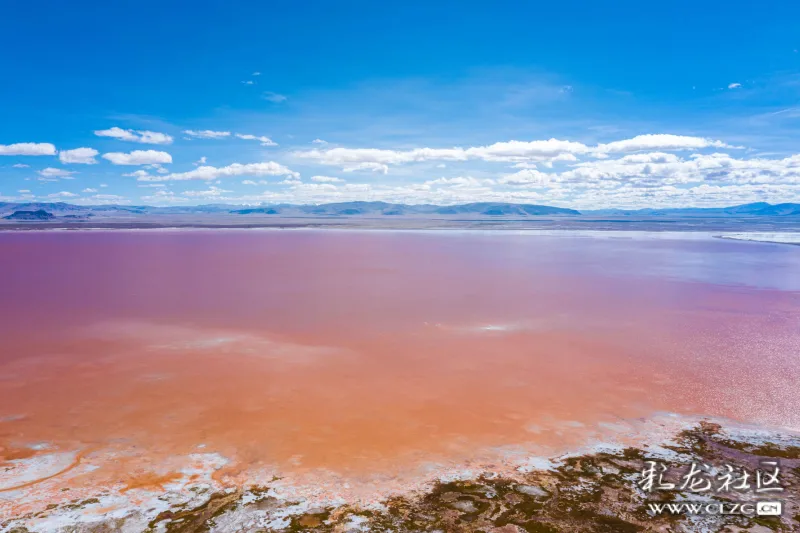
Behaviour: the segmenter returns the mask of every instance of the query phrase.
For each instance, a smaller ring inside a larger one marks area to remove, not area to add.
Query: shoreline
[[[722,461],[753,467],[761,459],[778,458],[782,462],[784,491],[779,496],[785,507],[783,517],[765,522],[772,531],[800,525],[800,432],[727,420],[662,414],[653,419],[664,431],[652,433],[637,445],[599,441],[552,457],[530,457],[499,464],[480,464],[439,472],[411,486],[362,499],[349,497],[324,489],[318,481],[299,486],[290,475],[271,474],[241,483],[226,482],[219,475],[228,461],[212,452],[195,454],[196,467],[205,462],[205,471],[196,470],[183,486],[174,479],[155,479],[149,488],[100,487],[46,506],[13,516],[3,515],[0,532],[27,532],[72,531],[105,531],[102,527],[133,531],[211,531],[223,533],[238,531],[362,531],[488,531],[510,533],[525,531],[590,531],[591,525],[616,524],[614,531],[652,531],[681,517],[651,517],[642,510],[649,501],[693,501],[726,500],[720,495],[690,495],[676,491],[656,495],[642,493],[635,480],[646,460],[664,461],[676,467],[697,461],[720,465]],[[719,531],[723,525],[764,524],[764,517],[712,517],[714,529],[683,529],[687,531]],[[759,495],[736,495],[744,501],[763,500]],[[604,494],[599,500],[591,494]],[[6,492],[2,501],[13,495]]]
[[[118,218],[112,217],[80,221],[53,220],[49,221],[0,221],[0,232],[39,231],[128,230],[205,229],[209,230],[238,229],[319,229],[412,230],[561,231],[645,231],[649,232],[782,233],[800,233],[800,218],[796,217],[674,217],[660,216],[618,217],[581,215],[569,216],[549,216],[518,218],[453,217],[429,218],[423,217],[311,216],[203,215],[157,215],[151,216]]]

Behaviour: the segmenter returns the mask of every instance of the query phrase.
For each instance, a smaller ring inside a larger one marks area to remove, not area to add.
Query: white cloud
[[[556,158],[568,154],[584,154],[592,151],[589,147],[582,143],[551,138],[547,140],[533,141],[516,141],[500,142],[484,147],[475,147],[464,150],[468,157],[481,159],[487,161],[508,161],[543,160]]]
[[[252,73],[252,76],[260,76],[261,74],[262,73],[257,71]]]
[[[208,139],[217,139],[229,137],[232,133],[228,131],[198,130],[184,130],[183,133],[191,137],[197,138]]]
[[[536,163],[540,162],[548,166],[557,161],[568,162],[577,160],[579,156],[607,157],[608,153],[664,150],[675,151],[690,151],[705,148],[734,148],[721,141],[698,137],[663,134],[647,134],[624,140],[592,146],[578,142],[555,139],[528,141],[513,141],[498,142],[490,145],[465,148],[417,148],[409,150],[400,150],[365,148],[334,148],[326,150],[316,149],[293,152],[296,157],[308,159],[320,164],[338,166],[346,171],[369,170],[387,172],[389,165],[394,165],[437,160],[442,161],[466,161],[475,159],[490,162]]]
[[[477,201],[529,202],[578,208],[623,207],[673,207],[729,205],[754,201],[768,201],[777,202],[800,201],[800,155],[771,159],[764,158],[740,159],[724,153],[693,153],[687,156],[665,152],[623,153],[615,159],[589,159],[581,162],[567,161],[567,169],[559,171],[545,171],[530,167],[495,178],[466,176],[448,177],[400,186],[353,184],[339,185],[315,182],[304,184],[295,179],[283,181],[291,192],[283,193],[266,192],[259,196],[265,200],[294,202],[308,201],[385,200],[395,202],[444,204]]]
[[[0,145],[0,155],[19,156],[33,156],[56,155],[56,149],[54,145],[49,143],[16,143],[9,145]]]
[[[252,80],[245,80],[247,81],[243,81],[240,83],[247,85],[253,85],[256,83]]]
[[[155,171],[162,174],[166,174],[169,173],[169,170],[165,168],[160,164],[155,163],[153,164],[149,164],[144,166],[144,168],[148,169],[157,170]]]
[[[156,191],[152,195],[140,197],[142,198],[140,199],[146,202],[163,203],[168,202],[181,201],[181,199],[175,197],[175,194],[171,191],[161,189]]]
[[[25,189],[18,190],[18,193],[23,194],[30,194],[31,192],[30,190],[26,189]]]
[[[312,141],[311,140],[312,144],[326,145],[329,143],[326,141],[318,138]]]
[[[135,142],[145,144],[156,144],[161,145],[173,143],[173,138],[169,135],[162,133],[144,130],[139,130],[123,129],[116,126],[106,130],[96,130],[94,134],[101,137],[109,137],[124,141]]]
[[[384,174],[388,174],[389,169],[388,165],[378,163],[369,162],[347,165],[343,167],[343,172],[351,172],[364,170],[369,171],[375,172],[379,172]]]
[[[60,192],[47,195],[48,198],[72,198],[77,197],[80,195],[67,191],[60,191]]]
[[[596,151],[599,153],[649,151],[661,151],[665,150],[674,151],[680,151],[684,150],[689,151],[712,147],[715,148],[734,148],[721,141],[698,137],[664,134],[644,134],[629,139],[598,145]]]
[[[499,179],[498,182],[503,185],[515,186],[538,187],[546,186],[550,181],[550,174],[533,169],[524,169],[514,173],[506,175]]]
[[[59,158],[62,163],[71,164],[69,163],[78,164],[95,164],[98,162],[95,158],[99,153],[98,151],[92,148],[83,147],[70,150],[63,150],[59,152]]]
[[[147,171],[143,170],[137,170],[130,173],[126,173],[122,175],[126,177],[131,177],[142,178],[149,177],[150,175]]]
[[[71,175],[76,173],[74,172],[56,168],[49,167],[39,171],[38,172],[39,175],[45,178],[55,178],[72,179]]]
[[[739,83],[731,83],[728,85],[728,89],[735,89],[740,88],[743,86]]]
[[[671,154],[654,153],[629,156],[614,160],[590,161],[577,164],[571,169],[561,173],[552,173],[547,175],[551,182],[556,182],[574,189],[595,189],[652,190],[665,187],[685,187],[692,184],[714,183],[721,186],[794,184],[800,186],[800,156],[793,156],[781,159],[736,159],[725,153],[696,154],[684,159]]]
[[[190,171],[181,173],[176,173],[160,176],[153,176],[139,177],[139,181],[164,181],[211,180],[228,177],[245,176],[268,176],[272,175],[277,176],[281,175],[299,177],[298,173],[292,171],[286,167],[275,162],[257,163],[245,164],[235,163],[224,167],[202,166]]]
[[[317,175],[310,178],[312,182],[327,183],[342,183],[346,180],[336,177],[333,177]]]
[[[496,182],[492,179],[480,179],[469,176],[461,176],[448,178],[443,177],[434,180],[430,180],[423,183],[424,186],[447,187],[465,189],[475,189],[484,188],[489,185],[494,185]]]
[[[91,188],[87,188],[82,190],[83,193],[97,193],[98,191],[97,189]]]
[[[591,148],[581,143],[552,139],[548,140],[523,142],[519,141],[498,142],[491,145],[464,149],[459,147],[449,148],[420,148],[409,150],[396,150],[361,148],[335,148],[327,150],[312,150],[295,152],[296,156],[313,160],[322,164],[350,167],[364,163],[384,165],[409,163],[435,160],[466,161],[470,159],[481,159],[487,161],[521,161],[535,159],[545,159],[558,157],[565,153],[589,153]]]
[[[253,185],[251,186],[260,185],[265,185],[269,183],[268,181],[264,180],[260,180],[256,181],[252,180],[243,180],[241,183],[244,185]]]
[[[228,193],[232,191],[222,189],[215,186],[211,186],[208,190],[198,191],[186,191],[182,194],[189,197],[210,198],[219,198],[224,193]]]
[[[280,103],[286,101],[287,97],[283,95],[273,92],[265,92],[262,96],[264,99],[274,103]]]
[[[327,150],[321,150],[317,149],[295,152],[296,156],[303,158],[310,159],[322,164],[350,167],[367,163],[375,165],[398,164],[431,159],[466,159],[462,149],[457,148],[451,149],[436,149],[424,148],[405,151],[365,148],[334,148]]]
[[[202,156],[199,160],[193,163],[195,166],[204,165],[206,164],[207,160],[206,156]]]
[[[114,152],[103,154],[103,158],[116,165],[137,165],[160,164],[165,164],[172,163],[172,158],[170,154],[162,151],[148,150],[137,150],[129,153]]]
[[[30,165],[19,163],[12,165],[13,168],[30,168]]]
[[[643,153],[628,155],[621,158],[617,161],[624,164],[635,164],[658,163],[675,163],[681,160],[677,155],[661,152],[652,152],[650,153]]]
[[[238,133],[234,135],[239,139],[248,140],[256,140],[260,142],[262,146],[277,146],[277,144],[269,138],[265,136],[257,136],[249,134],[240,134]]]
[[[293,190],[306,192],[311,191],[313,192],[318,191],[336,191],[338,190],[337,186],[329,183],[307,183],[298,182],[291,184]]]

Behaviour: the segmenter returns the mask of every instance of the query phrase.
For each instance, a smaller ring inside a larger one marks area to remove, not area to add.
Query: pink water
[[[396,480],[432,464],[460,465],[479,459],[491,462],[499,450],[518,447],[557,452],[598,437],[602,429],[659,412],[716,416],[795,428],[800,427],[800,247],[729,242],[706,238],[629,236],[625,238],[505,234],[306,231],[0,233],[0,462],[66,450],[91,458],[94,468],[60,481],[58,470],[47,481],[49,488],[122,484],[129,488],[167,483],[174,458],[203,449],[231,460],[216,478],[242,484],[259,469],[302,474],[325,471],[351,479]],[[23,480],[30,487],[42,482],[43,476]]]

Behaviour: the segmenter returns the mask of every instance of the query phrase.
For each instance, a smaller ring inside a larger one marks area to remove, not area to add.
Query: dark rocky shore
[[[437,482],[426,491],[390,499],[362,507],[350,504],[317,506],[280,497],[270,485],[210,493],[196,507],[180,506],[158,514],[144,527],[144,531],[174,533],[300,531],[329,532],[377,532],[530,533],[739,532],[800,531],[800,447],[797,438],[782,436],[749,438],[728,433],[718,425],[704,422],[653,451],[631,448],[562,458],[550,469],[502,475],[487,471],[472,479]],[[646,491],[642,485],[642,474],[648,460],[658,461],[680,473],[689,464],[730,465],[734,470],[755,471],[766,462],[780,462],[780,489],[761,494],[755,491],[727,492],[679,490],[680,476],[663,479],[676,482],[676,490]],[[656,515],[649,504],[699,503],[734,510],[766,500],[782,502],[781,516],[760,516],[756,514],[691,514],[666,512]],[[126,517],[53,530],[95,532],[134,531]],[[0,530],[11,533],[26,533],[25,517],[0,524]],[[73,512],[98,502],[90,500],[69,504]],[[52,508],[44,513],[58,513],[64,509]]]

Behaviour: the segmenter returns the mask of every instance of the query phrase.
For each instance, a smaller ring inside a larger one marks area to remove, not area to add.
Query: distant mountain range
[[[468,216],[526,216],[549,215],[580,215],[577,210],[540,205],[484,202],[446,206],[397,204],[384,202],[368,202],[359,201],[314,205],[300,205],[286,204],[245,207],[238,205],[215,204],[194,206],[177,206],[163,207],[110,205],[82,206],[60,202],[56,203],[0,203],[0,213],[29,212],[42,210],[57,216],[90,214],[111,216],[190,214],[280,215],[285,216],[435,216],[459,215]]]
[[[800,204],[794,203],[771,204],[760,202],[721,208],[684,208],[624,210],[620,209],[578,210],[541,205],[489,202],[472,203],[444,206],[427,204],[415,205],[375,202],[356,201],[313,205],[301,205],[285,204],[244,207],[240,205],[215,204],[192,206],[174,206],[166,207],[111,205],[94,205],[88,206],[65,203],[0,203],[0,214],[4,219],[21,221],[86,220],[90,217],[105,218],[134,218],[161,215],[197,215],[210,214],[243,216],[270,215],[285,217],[361,217],[476,218],[550,216],[575,216],[579,215],[613,217],[625,217],[629,216],[648,217],[668,216],[675,217],[740,217],[763,216],[800,216]]]
[[[4,219],[9,220],[32,221],[43,221],[52,220],[56,218],[53,214],[43,209],[39,209],[35,210],[16,210],[11,214],[3,217]]]
[[[728,207],[716,208],[679,208],[657,209],[648,208],[635,210],[607,209],[597,210],[583,210],[580,214],[591,215],[618,215],[625,216],[629,215],[656,216],[664,215],[669,216],[777,216],[800,215],[800,204],[792,203],[771,204],[764,202],[757,202]]]

